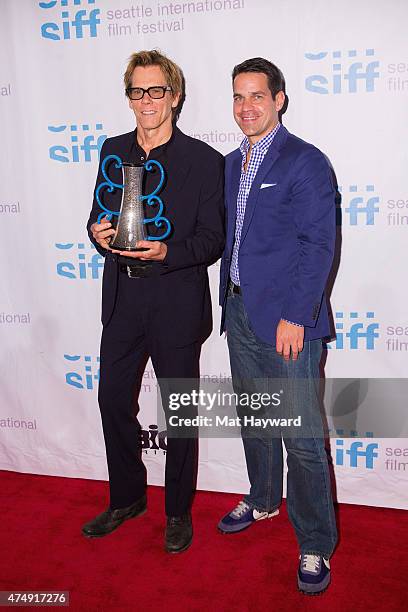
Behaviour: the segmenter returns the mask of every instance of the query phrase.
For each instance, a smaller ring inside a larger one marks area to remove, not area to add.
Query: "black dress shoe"
[[[139,516],[145,513],[147,507],[146,494],[133,504],[125,508],[112,510],[108,510],[100,514],[95,518],[87,523],[82,528],[82,534],[89,538],[102,537],[110,533],[122,524],[125,520]]]
[[[190,513],[185,515],[173,517],[167,517],[167,522],[165,534],[165,548],[167,552],[176,553],[186,550],[191,545],[193,533],[191,517]]]

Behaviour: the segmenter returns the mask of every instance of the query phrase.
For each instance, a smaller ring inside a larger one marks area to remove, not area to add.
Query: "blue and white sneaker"
[[[330,579],[330,564],[328,559],[320,555],[308,554],[301,554],[299,558],[300,560],[298,572],[298,588],[303,593],[312,595],[321,593],[329,587]]]
[[[218,524],[218,528],[223,534],[237,533],[247,528],[257,521],[276,516],[280,513],[278,509],[270,513],[263,511],[259,511],[255,508],[253,508],[246,502],[242,499],[238,504],[231,512],[224,516]]]

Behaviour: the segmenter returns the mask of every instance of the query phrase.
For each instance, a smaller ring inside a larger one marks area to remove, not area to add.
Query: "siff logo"
[[[348,201],[344,202],[344,211],[347,213],[350,225],[353,226],[359,225],[359,219],[362,225],[374,225],[375,221],[375,216],[380,210],[378,205],[380,201],[379,197],[374,195],[375,190],[374,185],[366,185],[365,189],[366,193],[358,192],[358,185],[350,185],[348,189]],[[343,199],[346,199],[346,194],[342,187],[339,187],[339,190],[342,194]]]
[[[90,11],[88,5],[94,5],[96,0],[88,0],[83,3],[87,8],[76,10],[78,6],[82,5],[82,0],[72,0],[72,6],[71,11],[67,10],[69,2],[69,0],[51,0],[49,1],[39,1],[39,7],[46,10],[53,9],[59,4],[62,10],[60,15],[61,19],[57,22],[51,21],[42,24],[41,29],[41,33],[42,37],[53,40],[67,40],[73,38],[79,39],[84,38],[84,32],[91,37],[97,37],[97,27],[100,23],[99,15],[101,10],[94,8]]]
[[[380,77],[378,70],[379,61],[369,61],[374,55],[374,49],[365,49],[365,61],[355,61],[357,54],[357,50],[349,50],[345,59],[346,53],[342,56],[342,51],[311,53],[305,53],[305,58],[313,62],[321,61],[331,55],[333,62],[325,62],[325,74],[314,74],[307,77],[305,81],[305,86],[308,91],[320,94],[326,94],[357,93],[358,89],[368,92],[374,91],[375,79]]]
[[[81,355],[72,355],[64,354],[64,359],[71,363],[75,363],[76,371],[67,372],[65,376],[66,383],[71,386],[81,389],[91,390],[95,388],[95,381],[99,382],[99,364],[100,360],[99,356],[93,359],[90,355],[84,355],[82,358]]]
[[[361,441],[354,441],[349,444],[349,448],[345,450],[344,447],[344,439],[336,439],[336,450],[335,457],[336,465],[345,466],[345,454],[348,458],[347,463],[349,467],[355,468],[360,467],[364,467],[368,469],[373,469],[374,465],[374,459],[378,457],[378,443],[371,442],[366,444]]]
[[[100,271],[104,266],[104,259],[96,250],[93,244],[77,243],[55,243],[56,248],[64,251],[71,256],[71,261],[61,261],[57,263],[56,269],[58,275],[71,279],[91,279],[96,280],[100,278]]]
[[[97,154],[97,160],[99,160],[100,151],[103,143],[108,136],[104,134],[90,134],[90,124],[74,125],[66,126],[68,125],[56,126],[48,126],[48,130],[53,133],[62,133],[69,127],[70,133],[70,141],[69,146],[59,145],[54,145],[49,148],[49,157],[53,160],[65,163],[72,162],[79,162],[83,161],[88,162],[92,162],[92,153],[94,150]],[[94,128],[98,131],[102,131],[103,127],[102,123],[97,123]],[[80,134],[81,128],[84,134]]]
[[[145,453],[151,449],[156,455],[159,450],[166,454],[167,448],[167,442],[166,438],[167,434],[167,431],[159,431],[158,426],[159,425],[153,424],[148,426],[148,430],[141,429],[139,435],[140,435],[141,447]]]
[[[345,321],[346,317],[344,312],[336,312],[335,315],[336,342],[334,347],[327,345],[328,347],[338,349],[343,349],[347,347],[353,350],[359,349],[374,350],[374,344],[379,335],[377,331],[379,328],[379,324],[371,321],[374,317],[374,312],[370,311],[366,313],[366,317],[369,322],[355,321],[360,318],[358,312],[350,312],[349,317],[350,319],[348,327],[348,331],[345,331]]]

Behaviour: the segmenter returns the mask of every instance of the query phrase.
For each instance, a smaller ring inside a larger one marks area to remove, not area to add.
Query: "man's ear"
[[[286,97],[283,91],[279,91],[276,95],[275,98],[274,103],[275,101],[275,107],[278,112],[282,109],[285,103],[285,99]]]
[[[177,107],[180,101],[181,95],[181,93],[180,92],[173,96],[172,107],[174,110]]]

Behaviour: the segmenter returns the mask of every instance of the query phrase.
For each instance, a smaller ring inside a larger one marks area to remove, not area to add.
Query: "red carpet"
[[[348,505],[340,505],[339,514],[341,541],[332,561],[332,584],[325,594],[315,597],[301,595],[296,588],[297,544],[283,505],[280,517],[259,523],[242,534],[223,536],[215,528],[218,518],[234,505],[240,496],[203,492],[197,494],[193,510],[195,537],[191,549],[179,555],[168,555],[163,551],[164,497],[162,488],[150,487],[148,493],[148,512],[143,516],[127,522],[111,535],[97,540],[87,540],[80,535],[80,525],[105,508],[107,485],[103,482],[0,472],[0,484],[2,492],[0,533],[1,541],[0,590],[70,590],[70,609],[76,611],[201,611],[205,610],[251,612],[270,610],[364,611],[383,610],[389,612],[406,610],[406,594],[408,567],[408,512]]]

